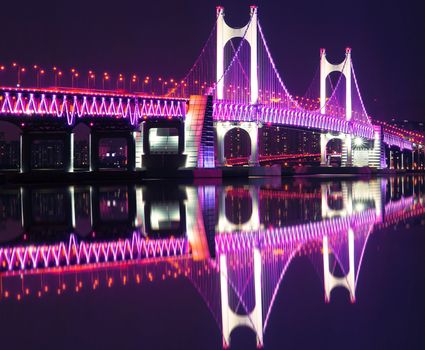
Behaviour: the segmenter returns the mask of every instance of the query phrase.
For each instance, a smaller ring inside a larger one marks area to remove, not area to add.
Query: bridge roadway
[[[388,158],[394,156],[394,152],[388,151],[393,146],[405,152],[404,167],[407,167],[408,150],[412,151],[412,142],[407,138],[378,126],[373,126],[315,113],[273,109],[264,106],[236,105],[222,101],[214,102],[211,115],[211,103],[206,97],[194,96],[189,99],[183,98],[152,96],[111,92],[61,89],[43,89],[1,88],[0,93],[0,120],[14,124],[20,130],[21,136],[20,172],[31,171],[30,149],[31,143],[40,136],[39,132],[43,129],[43,138],[50,136],[63,140],[65,147],[65,158],[73,158],[74,138],[74,127],[82,122],[91,129],[90,160],[90,170],[94,171],[99,170],[97,149],[99,138],[106,136],[126,139],[129,151],[127,170],[134,170],[144,167],[157,166],[155,162],[149,161],[153,157],[173,157],[166,153],[170,150],[160,150],[164,138],[157,130],[161,128],[178,127],[178,145],[175,157],[182,159],[176,161],[177,167],[209,167],[225,163],[224,152],[224,138],[231,129],[239,127],[247,131],[251,140],[251,153],[249,164],[258,164],[260,160],[258,153],[258,131],[261,125],[280,125],[322,132],[322,149],[321,154],[322,164],[326,157],[323,145],[342,134],[347,134],[365,139],[372,139],[376,136],[375,144],[387,145],[386,155],[382,147],[372,148],[366,157],[370,157],[372,151]],[[74,171],[73,160],[65,159],[64,169],[70,172]],[[217,153],[214,157],[213,138],[210,136],[214,131],[217,136]],[[422,145],[416,144],[413,151],[419,154]],[[160,151],[153,154],[152,150],[159,147]],[[156,129],[156,135],[152,133],[151,128]],[[363,160],[362,166],[367,165]]]

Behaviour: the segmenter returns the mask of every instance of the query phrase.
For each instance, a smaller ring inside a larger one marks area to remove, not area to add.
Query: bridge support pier
[[[347,134],[343,139],[342,148],[341,162],[341,166],[346,167],[352,167],[353,165],[353,149],[352,145],[353,141],[352,136]]]
[[[382,127],[380,126],[374,126],[374,131],[373,148],[369,150],[368,161],[368,166],[380,169],[384,169],[388,167],[385,158],[385,146],[383,142]]]
[[[327,145],[331,140],[336,139],[340,139],[342,142],[342,153],[341,166],[348,166],[347,164],[348,154],[350,157],[350,163],[351,161],[351,136],[339,133],[340,134],[322,133],[320,139],[321,157],[321,161],[320,166],[330,166],[327,152]],[[345,150],[345,161],[344,158],[344,148]],[[348,142],[350,144],[344,147]]]
[[[374,136],[373,140],[366,140],[362,138],[351,136],[353,135],[338,133],[340,134],[322,133],[320,139],[321,155],[321,166],[330,166],[327,153],[327,144],[333,139],[340,139],[342,142],[341,167],[358,167],[367,166],[382,169],[387,167],[385,159],[385,148],[383,143],[381,127],[374,127]]]
[[[235,128],[239,128],[245,130],[248,134],[250,138],[251,150],[250,156],[248,160],[249,165],[254,166],[259,165],[259,155],[258,142],[259,126],[257,122],[239,122],[235,123],[227,122],[216,122],[215,124],[217,145],[217,165],[222,166],[226,165],[225,151],[224,146],[226,133]]]

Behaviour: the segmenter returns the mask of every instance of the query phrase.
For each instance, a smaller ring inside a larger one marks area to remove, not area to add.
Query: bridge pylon
[[[326,51],[323,47],[320,52],[321,55],[320,60],[320,109],[322,114],[326,114],[326,80],[329,74],[336,71],[341,73],[345,76],[346,82],[346,96],[345,100],[346,102],[345,108],[347,121],[351,120],[352,115],[351,74],[351,48],[346,48],[346,56],[343,62],[339,64],[332,64],[327,60],[326,55]]]
[[[258,32],[257,21],[257,6],[250,6],[250,19],[247,25],[241,28],[232,28],[225,22],[224,15],[224,7],[218,5],[217,10],[217,51],[216,55],[217,63],[216,77],[217,85],[217,98],[222,100],[224,96],[224,75],[225,71],[224,62],[224,48],[228,41],[234,38],[243,38],[248,41],[250,48],[250,100],[251,104],[256,104],[258,99],[259,92],[259,88],[257,66],[258,57],[257,56],[257,36]]]

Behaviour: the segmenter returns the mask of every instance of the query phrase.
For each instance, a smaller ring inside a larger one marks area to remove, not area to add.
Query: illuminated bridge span
[[[51,267],[64,267],[76,265],[98,264],[112,262],[175,257],[189,254],[189,247],[186,239],[172,239],[151,240],[143,238],[138,233],[134,233],[130,239],[106,242],[77,242],[75,235],[71,235],[68,243],[63,242],[52,245],[5,247],[0,248],[0,264],[1,268],[9,271],[18,270],[31,270],[41,268],[47,269]]]
[[[164,167],[209,168],[232,164],[226,160],[224,145],[226,136],[232,129],[239,128],[245,131],[250,140],[250,153],[247,160],[250,165],[259,165],[259,130],[265,126],[283,126],[320,133],[320,160],[322,166],[330,166],[330,157],[327,153],[327,144],[336,139],[342,143],[341,165],[349,167],[398,168],[423,167],[424,158],[424,139],[413,133],[389,127],[379,122],[373,122],[365,108],[352,61],[351,49],[347,48],[343,62],[336,64],[328,62],[325,49],[320,50],[320,79],[314,80],[305,96],[295,97],[291,95],[276,67],[258,17],[258,8],[251,5],[249,22],[242,28],[232,28],[224,21],[224,7],[218,7],[216,24],[203,49],[186,76],[162,97],[100,91],[56,88],[42,89],[0,88],[0,119],[16,124],[22,131],[20,172],[31,171],[30,143],[36,139],[41,128],[44,132],[43,137],[59,138],[57,130],[49,130],[46,126],[47,117],[62,120],[66,127],[62,128],[65,158],[70,158],[62,165],[65,171],[73,172],[73,127],[83,118],[90,126],[90,171],[98,171],[98,139],[104,137],[126,138],[128,149],[127,170]],[[339,73],[339,79],[335,84],[328,78],[333,71]],[[116,128],[111,124],[105,125],[105,119],[116,122]],[[239,44],[235,47],[233,39],[241,39]]]
[[[107,117],[128,119],[133,126],[149,117],[180,118],[184,118],[186,113],[186,100],[175,98],[151,97],[104,92],[84,91],[60,89],[51,89],[47,90],[41,89],[3,88],[0,91],[0,113],[4,116],[25,117],[47,117],[51,116],[66,119],[68,125],[73,125],[78,118],[87,117]]]

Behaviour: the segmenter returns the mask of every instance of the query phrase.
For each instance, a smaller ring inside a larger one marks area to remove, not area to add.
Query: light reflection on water
[[[0,189],[0,314],[3,303],[31,303],[38,299],[49,300],[88,291],[96,293],[106,288],[119,288],[154,283],[171,283],[182,278],[189,281],[217,324],[215,331],[221,333],[223,346],[231,346],[232,331],[245,326],[255,334],[257,346],[264,346],[272,310],[284,286],[285,275],[296,257],[306,257],[315,271],[323,291],[325,303],[332,303],[335,288],[346,290],[346,303],[357,303],[358,282],[362,272],[369,239],[374,233],[391,227],[425,225],[425,177],[416,176],[351,181],[303,180],[259,180],[248,184],[192,185],[153,183],[148,185],[72,186],[64,188],[14,187]]]

